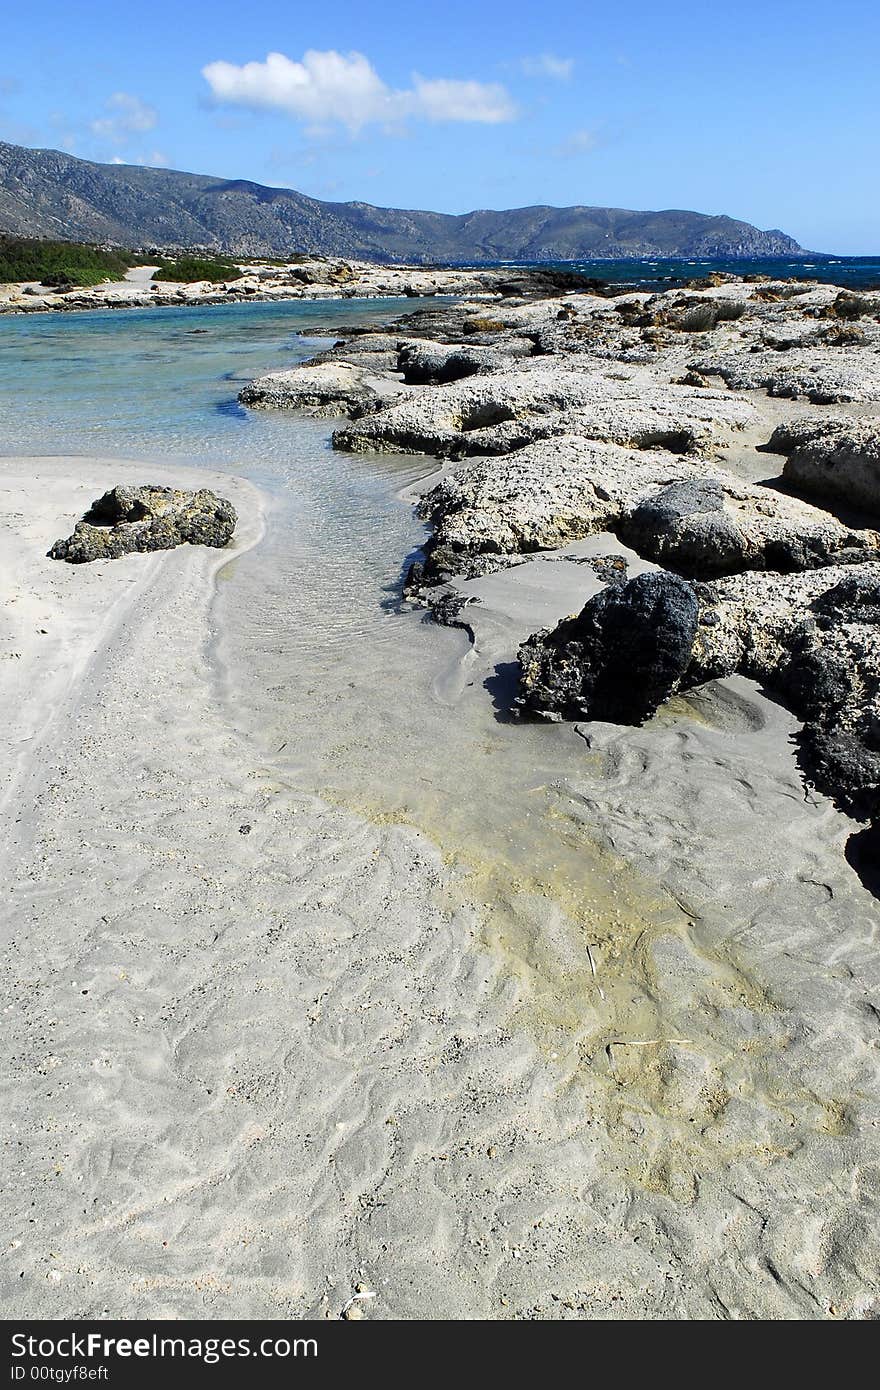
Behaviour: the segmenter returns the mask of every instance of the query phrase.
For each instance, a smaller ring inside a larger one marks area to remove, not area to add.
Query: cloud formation
[[[158,122],[158,112],[135,95],[123,92],[115,92],[105,104],[105,109],[109,114],[91,122],[91,130],[94,134],[119,144],[125,143],[131,135],[145,133],[155,128]]]
[[[542,77],[565,81],[571,78],[575,66],[573,58],[562,58],[550,53],[545,53],[540,55],[523,58],[520,62],[520,67],[523,74],[529,77]]]
[[[109,162],[114,165],[135,165],[143,167],[165,168],[169,166],[169,157],[162,152],[157,150],[147,155],[131,158],[125,158],[116,154]]]
[[[560,143],[552,147],[551,153],[560,158],[571,158],[591,152],[599,146],[600,138],[596,131],[584,128],[574,132]]]
[[[253,61],[240,66],[223,61],[212,62],[201,70],[216,102],[259,110],[280,111],[312,125],[342,124],[354,134],[370,123],[393,126],[418,118],[434,122],[463,122],[498,124],[515,119],[517,109],[505,88],[501,84],[454,79],[426,79],[414,73],[411,87],[404,90],[389,88],[363,53],[308,50],[298,62],[279,52],[269,53],[264,62]]]

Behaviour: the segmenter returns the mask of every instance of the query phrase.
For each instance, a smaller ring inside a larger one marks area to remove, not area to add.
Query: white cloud
[[[559,144],[553,147],[551,152],[558,157],[573,157],[593,151],[599,146],[600,140],[597,132],[587,129],[581,129],[574,132]]]
[[[415,73],[412,87],[401,91],[387,86],[364,54],[308,50],[299,62],[277,52],[268,54],[264,62],[253,61],[240,66],[223,61],[210,63],[201,70],[217,103],[282,112],[315,125],[340,123],[354,133],[369,124],[398,125],[408,119],[495,124],[512,120],[517,112],[504,86],[454,79],[425,79]]]
[[[427,80],[414,74],[415,113],[433,121],[472,122],[490,124],[497,124],[513,120],[516,113],[514,105],[504,87],[499,84],[484,84],[474,81],[447,79]]]
[[[111,165],[134,165],[144,167],[164,168],[169,166],[169,157],[157,149],[148,155],[141,156],[134,158],[125,158],[119,155],[114,155],[110,161]]]
[[[125,143],[130,135],[144,133],[154,129],[158,122],[158,112],[136,96],[123,92],[116,92],[105,104],[105,109],[109,114],[91,122],[91,131],[102,138],[109,139],[117,143]]]
[[[521,70],[527,77],[544,77],[567,82],[571,77],[575,66],[573,58],[562,58],[552,54],[546,53],[536,56],[526,57],[521,60],[520,65]]]

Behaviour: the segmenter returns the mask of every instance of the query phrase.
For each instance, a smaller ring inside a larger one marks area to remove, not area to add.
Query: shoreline
[[[448,471],[418,504],[432,533],[403,590],[445,621],[469,599],[454,586],[605,529],[642,557],[688,580],[711,582],[703,602],[749,602],[748,574],[763,573],[764,606],[806,604],[799,620],[811,619],[816,584],[787,585],[784,576],[825,568],[831,585],[874,584],[879,548],[880,483],[873,477],[880,384],[876,361],[880,298],[825,287],[741,280],[719,275],[692,287],[692,292],[632,293],[610,302],[596,295],[509,301],[488,317],[476,301],[419,310],[372,330],[359,329],[295,368],[265,373],[239,391],[240,405],[349,419],[331,440],[336,451],[430,456],[464,465]],[[847,621],[855,623],[865,707],[823,715],[820,696],[807,689],[790,706],[806,720],[804,777],[861,820],[880,821],[872,706],[880,706],[880,673],[857,604]],[[748,659],[755,633],[742,631],[739,657],[714,655],[709,640],[700,679],[739,673],[773,682],[782,657]],[[527,691],[518,702],[543,717],[617,717],[600,703],[592,716],[575,690],[561,706],[544,708]],[[833,639],[815,661],[842,661],[838,684],[846,685],[848,657],[832,655]],[[779,477],[767,477],[762,454],[784,461]],[[684,666],[664,692],[668,697],[686,675]],[[654,713],[663,697],[641,708],[641,720]],[[760,600],[746,624],[760,623]],[[785,672],[775,684],[785,699]],[[837,562],[862,570],[835,572]],[[798,643],[793,613],[789,641]],[[547,630],[533,641],[553,642]]]
[[[875,1194],[866,1176],[875,1160],[876,906],[840,853],[851,824],[822,797],[804,795],[790,744],[799,724],[741,675],[680,698],[641,729],[601,723],[568,732],[571,762],[550,803],[575,864],[606,856],[617,899],[595,902],[596,886],[573,877],[567,899],[545,892],[539,877],[506,880],[454,860],[439,835],[321,801],[254,736],[255,713],[226,671],[213,669],[219,609],[205,580],[235,556],[176,550],[143,588],[145,556],[75,568],[42,559],[76,512],[50,525],[40,493],[41,529],[20,569],[27,587],[44,572],[80,595],[135,578],[139,614],[94,653],[78,699],[45,739],[23,802],[4,922],[8,1036],[16,1071],[5,1094],[14,1183],[4,1215],[13,1240],[2,1278],[17,1307],[34,1316],[340,1317],[360,1284],[377,1295],[363,1312],[377,1318],[867,1318],[877,1312]],[[459,683],[489,705],[482,678],[498,674],[526,635],[604,584],[590,562],[623,556],[633,572],[657,568],[605,530],[449,584],[474,602],[464,615],[477,634]],[[762,415],[724,445],[730,465],[764,478],[780,465],[751,449],[770,425]],[[87,502],[125,470],[183,480],[184,468],[126,464],[77,486]],[[373,329],[355,338],[373,373],[389,347]],[[558,305],[510,306],[535,334]],[[34,491],[17,500],[15,527],[33,528]],[[308,707],[290,711],[299,738],[309,740]],[[430,487],[437,461],[425,456],[425,477],[400,495]],[[406,400],[433,399],[431,385],[411,387]],[[460,691],[441,692],[452,721]],[[389,404],[350,423],[380,421]],[[440,477],[462,471],[447,458]]]
[[[29,314],[217,305],[235,303],[295,303],[304,301],[399,298],[405,299],[457,297],[464,294],[493,299],[515,291],[538,294],[576,279],[589,280],[551,267],[461,268],[428,268],[417,266],[383,266],[367,262],[307,260],[286,264],[241,265],[242,275],[226,284],[151,282],[150,267],[137,267],[127,273],[126,280],[85,289],[50,290],[33,281],[0,285],[0,316]]]
[[[536,263],[504,262],[494,265],[451,266],[391,265],[347,259],[303,257],[290,263],[241,263],[242,277],[227,284],[151,282],[152,267],[134,267],[121,282],[106,282],[95,287],[54,291],[34,282],[0,284],[0,316],[196,306],[254,302],[282,304],[328,300],[401,298],[420,299],[466,298],[490,301],[528,293],[543,298],[565,289],[598,292],[614,297],[668,287],[659,284],[649,287],[623,279],[610,281],[573,268],[580,261]],[[671,258],[667,263],[692,267],[694,271],[667,288],[681,292],[699,283],[712,259],[694,262]],[[622,263],[611,259],[591,258],[590,267]],[[810,277],[790,281],[815,287],[824,282]],[[727,279],[737,279],[736,272],[708,270]],[[870,292],[871,287],[858,286],[854,293]],[[764,266],[769,262],[758,257],[754,264]],[[765,270],[756,278],[773,279]],[[647,263],[664,265],[663,257]]]

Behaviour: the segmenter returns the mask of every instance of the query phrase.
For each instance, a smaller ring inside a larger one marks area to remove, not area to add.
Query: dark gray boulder
[[[676,569],[696,574],[705,573],[707,562],[719,573],[741,569],[744,549],[742,531],[725,505],[726,495],[719,479],[698,476],[692,479],[669,484],[641,502],[621,524],[620,533],[624,541],[646,557],[673,564]]]
[[[672,483],[645,498],[630,512],[622,516],[618,529],[621,538],[643,556],[689,577],[709,578],[750,569],[769,569],[787,573],[831,564],[856,563],[877,557],[880,538],[876,532],[847,529],[830,515],[770,489],[741,484],[735,479],[719,472]]]
[[[172,549],[181,544],[204,545],[217,548],[225,547],[234,533],[237,517],[230,502],[207,489],[189,491],[148,485],[140,487],[114,487],[94,502],[88,513],[77,523],[71,536],[57,541],[48,553],[51,558],[78,564],[98,559],[115,559],[129,553]]]
[[[586,718],[638,725],[672,693],[738,673],[771,689],[804,723],[797,750],[804,778],[855,819],[880,823],[880,562],[851,566],[832,566],[791,575],[751,572],[695,585],[668,573],[652,573],[606,589],[590,600],[576,617],[563,620],[555,630],[536,633],[520,649],[520,710],[552,718]]]
[[[561,623],[555,630],[536,633],[520,648],[520,710],[552,718],[577,717],[638,724],[651,715],[677,687],[689,665],[700,612],[694,588],[676,575],[664,573],[642,574],[622,585],[611,585],[589,600],[578,615]]]

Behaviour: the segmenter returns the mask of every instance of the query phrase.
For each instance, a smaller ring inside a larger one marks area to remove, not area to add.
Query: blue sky
[[[539,3],[449,0],[440,5],[338,1],[327,5],[225,0],[152,0],[147,6],[37,1],[4,14],[0,72],[0,138],[104,161],[143,162],[297,188],[317,197],[452,211],[542,203],[685,208],[731,215],[789,232],[810,249],[856,254],[880,252],[880,5],[859,0],[711,4],[544,0]]]

